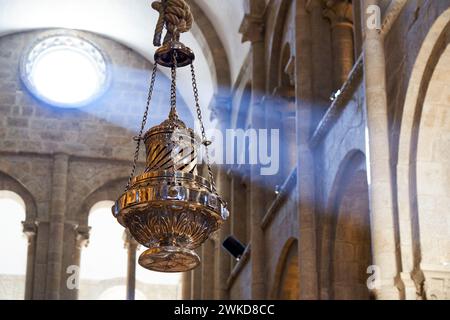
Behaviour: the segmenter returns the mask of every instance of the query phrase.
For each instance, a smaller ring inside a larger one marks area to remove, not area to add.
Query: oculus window
[[[108,82],[106,57],[94,44],[82,38],[71,35],[53,35],[40,40],[32,45],[23,57],[21,65],[21,74],[23,82],[32,94],[46,103],[55,106],[69,108],[75,108],[84,106],[92,102],[105,92]]]

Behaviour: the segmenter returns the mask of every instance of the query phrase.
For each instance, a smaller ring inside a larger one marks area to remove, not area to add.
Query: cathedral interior
[[[450,300],[450,0],[156,0],[39,0],[0,0],[0,299],[25,300],[373,300]],[[200,163],[170,161],[172,170],[154,171],[151,165],[163,168],[156,150],[163,144],[175,146],[188,141],[201,146],[188,152],[204,154]],[[195,129],[164,142],[165,123]]]

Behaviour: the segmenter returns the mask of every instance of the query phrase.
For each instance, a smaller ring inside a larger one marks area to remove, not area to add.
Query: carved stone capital
[[[450,266],[446,264],[439,265],[427,265],[421,264],[421,268],[423,273],[424,278],[424,282],[423,287],[425,296],[427,300],[446,300],[450,298]]]
[[[29,238],[36,236],[38,223],[37,221],[23,221],[22,223],[23,227],[23,231],[27,236]]]
[[[139,248],[139,243],[135,240],[128,229],[125,229],[123,236],[124,244],[124,248],[133,250],[137,250],[138,246]]]
[[[81,248],[83,247],[87,247],[87,246],[89,242],[90,229],[92,229],[88,226],[83,226],[77,225],[74,228],[75,233],[76,231],[76,243],[77,247]]]
[[[239,31],[242,35],[242,43],[249,41],[253,43],[256,42],[260,42],[264,40],[265,26],[264,21],[262,17],[249,14],[246,14],[243,19]]]
[[[324,0],[324,8],[323,13],[324,17],[330,20],[332,28],[339,27],[346,27],[353,28],[353,8],[352,4],[350,0]]]

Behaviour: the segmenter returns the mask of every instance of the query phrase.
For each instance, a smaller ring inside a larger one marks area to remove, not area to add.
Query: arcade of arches
[[[23,11],[16,0],[0,1],[0,234],[0,299],[445,299],[450,298],[450,0],[429,1],[409,0],[233,0],[188,0],[196,22],[184,41],[196,52],[200,97],[208,129],[279,129],[279,146],[279,168],[274,175],[261,175],[261,164],[214,164],[217,187],[229,204],[231,215],[216,237],[209,238],[197,251],[203,263],[188,273],[164,275],[143,270],[136,262],[142,248],[113,218],[109,208],[127,183],[134,147],[134,140],[144,108],[154,50],[149,40],[156,17],[148,1],[138,0],[127,6],[117,0],[110,0],[107,11],[103,1],[74,1],[69,12],[55,0],[23,1],[29,8]],[[166,117],[169,104],[169,79],[166,70],[160,69],[148,126],[160,123]],[[180,69],[178,84],[178,107],[181,118],[192,127],[195,116],[188,72]],[[222,240],[232,234],[247,247],[238,262],[221,247]],[[82,59],[86,69],[70,68],[60,61]],[[54,79],[63,72],[74,73],[67,84]],[[97,75],[88,83],[82,80],[86,74]],[[62,49],[59,58],[50,54]],[[143,170],[142,156],[137,169]],[[77,97],[77,88],[85,90]]]

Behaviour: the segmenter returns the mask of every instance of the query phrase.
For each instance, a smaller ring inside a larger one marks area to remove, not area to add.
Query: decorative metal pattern
[[[180,119],[172,120],[168,119],[160,125],[153,128],[147,132],[144,138],[147,150],[147,167],[146,171],[170,170],[194,173],[196,173],[197,159],[197,152],[200,141],[199,137],[194,133],[192,129],[188,129]]]
[[[199,137],[180,120],[176,118],[169,119],[157,126],[152,128],[144,136],[147,154],[147,164],[145,173],[132,179],[130,187],[116,202],[113,208],[113,214],[123,226],[128,228],[133,237],[141,244],[149,248],[140,256],[139,263],[144,267],[155,271],[170,272],[186,271],[196,267],[200,261],[199,257],[193,250],[202,244],[211,234],[217,230],[229,214],[225,202],[213,192],[212,186],[208,180],[196,174],[197,159],[196,155],[200,141]]]

